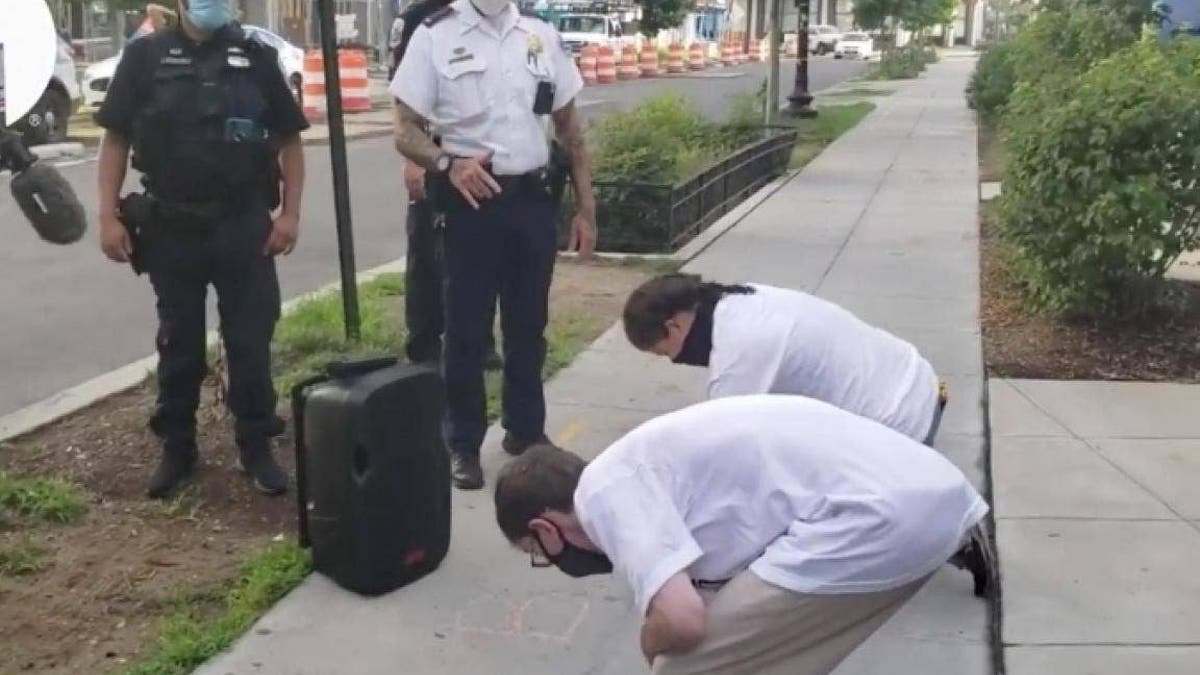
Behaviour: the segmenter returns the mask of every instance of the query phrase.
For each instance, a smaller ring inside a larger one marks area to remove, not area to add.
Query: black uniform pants
[[[270,213],[264,205],[237,209],[229,215],[200,225],[194,223],[184,227],[162,219],[139,244],[157,300],[158,395],[151,428],[169,443],[193,438],[201,384],[207,373],[206,324],[206,298],[208,285],[213,285],[217,294],[221,333],[226,352],[229,378],[228,404],[235,417],[235,431],[239,447],[257,447],[283,431],[275,414],[276,398],[270,366],[270,345],[280,313],[280,292],[274,258],[262,254],[271,225]]]
[[[461,455],[477,455],[486,430],[486,401],[484,363],[492,309],[499,297],[503,354],[502,422],[505,429],[522,439],[535,440],[544,433],[545,403],[541,377],[546,351],[544,332],[548,317],[548,296],[557,251],[556,206],[545,187],[526,181],[503,186],[503,194],[482,204],[478,211],[464,205],[448,210],[445,229],[446,309],[444,372],[447,394],[445,433],[450,450]]]
[[[431,200],[410,200],[406,219],[407,245],[405,318],[408,333],[405,350],[408,361],[420,363],[437,361],[442,355],[442,336],[444,328],[443,285],[443,245],[441,228],[437,227]],[[494,303],[487,319],[488,327],[486,353],[491,355],[495,350],[493,327],[495,316]]]

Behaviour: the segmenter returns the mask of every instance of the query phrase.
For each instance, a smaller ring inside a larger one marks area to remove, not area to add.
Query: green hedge
[[[675,233],[669,231],[670,187],[762,136],[760,114],[764,92],[734,98],[727,119],[718,123],[707,121],[682,95],[664,94],[647,99],[630,109],[607,116],[590,130],[589,144],[593,151],[593,170],[597,193],[600,240],[604,249],[634,252],[662,251]]]
[[[996,120],[1019,83],[1028,86],[1046,87],[1042,80],[1060,81],[1064,77],[1084,72],[1096,62],[1134,43],[1140,32],[1130,26],[1125,15],[1107,7],[1075,2],[1069,10],[1044,9],[1011,41],[990,47],[980,59],[967,89],[968,104],[988,120]]]
[[[1152,40],[1126,48],[1083,73],[1047,72],[1039,84],[1019,83],[1005,114],[1003,128],[1008,158],[1001,201],[1001,234],[1014,248],[1014,267],[1035,306],[1068,315],[1131,317],[1142,314],[1161,303],[1165,271],[1180,253],[1196,246],[1200,192],[1200,42],[1182,40],[1165,49]]]

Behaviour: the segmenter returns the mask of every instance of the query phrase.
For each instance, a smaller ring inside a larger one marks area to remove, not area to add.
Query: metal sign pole
[[[350,199],[337,48],[336,41],[333,0],[314,0],[319,21],[319,33],[324,69],[331,163],[345,327],[346,339],[357,341],[360,337],[360,322],[351,216]]]

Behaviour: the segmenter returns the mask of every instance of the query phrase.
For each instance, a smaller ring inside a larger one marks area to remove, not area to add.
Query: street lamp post
[[[798,17],[797,52],[798,50],[793,92],[788,97],[789,104],[787,111],[789,115],[802,118],[812,118],[817,116],[817,111],[810,106],[813,98],[808,89],[808,63],[809,45],[808,38],[809,16],[809,0],[797,0]]]

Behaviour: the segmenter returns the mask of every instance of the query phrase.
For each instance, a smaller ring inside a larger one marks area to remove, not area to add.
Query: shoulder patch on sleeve
[[[422,23],[427,27],[431,27],[448,17],[453,15],[455,11],[452,6],[446,6],[429,15]]]

